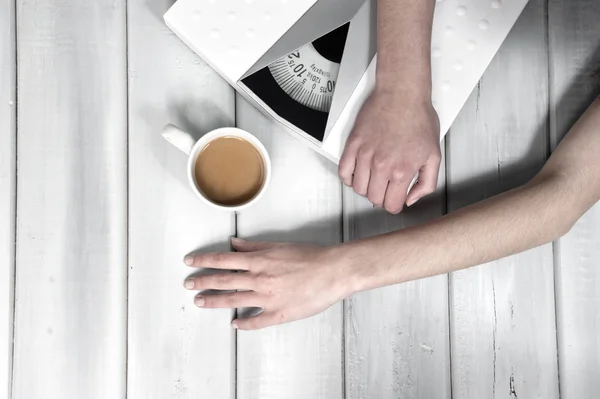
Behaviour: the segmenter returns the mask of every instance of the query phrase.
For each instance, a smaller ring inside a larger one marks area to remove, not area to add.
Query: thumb
[[[231,244],[234,249],[239,252],[254,252],[269,249],[281,245],[281,243],[270,242],[256,241],[247,241],[243,239],[236,237],[231,237]]]
[[[437,186],[440,162],[437,157],[429,160],[427,164],[423,166],[419,172],[418,179],[417,181],[410,191],[406,199],[407,206],[410,206],[417,202],[421,198],[434,192]]]

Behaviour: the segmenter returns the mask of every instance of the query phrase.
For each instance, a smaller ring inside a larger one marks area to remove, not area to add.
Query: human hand
[[[409,207],[421,198],[433,192],[436,188],[441,157],[440,146],[440,129],[438,115],[428,99],[422,101],[401,93],[378,88],[372,94],[359,113],[339,164],[339,176],[346,185],[352,187],[356,193],[367,197],[375,206],[383,207],[389,212],[395,214],[401,211],[405,202]],[[418,172],[418,180],[407,196],[410,184]]]
[[[192,290],[244,290],[240,292],[213,294],[199,294],[195,300],[196,305],[203,308],[230,308],[259,307],[265,310],[257,316],[234,320],[231,326],[244,330],[257,329],[301,319],[320,313],[352,293],[349,274],[341,257],[333,255],[329,249],[315,246],[283,243],[263,242],[248,242],[234,237],[231,245],[239,252],[223,253],[214,253],[190,255],[185,258],[185,263],[191,267],[220,269],[220,273],[209,275],[190,277],[184,283],[185,288]],[[230,273],[234,270],[239,273]]]

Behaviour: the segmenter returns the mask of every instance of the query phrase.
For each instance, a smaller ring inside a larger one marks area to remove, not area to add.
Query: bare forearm
[[[561,213],[560,195],[556,193],[558,186],[554,181],[550,180],[534,186],[524,186],[455,212],[429,223],[353,244],[350,251],[359,254],[369,254],[368,259],[354,263],[358,290],[364,290],[450,272],[504,257],[551,241],[568,229],[567,216]]]
[[[504,257],[550,242],[566,233],[579,217],[600,199],[600,101],[596,101],[573,128],[539,174],[526,185],[465,208],[423,225],[352,243],[339,247],[348,257],[348,271],[352,277],[352,290],[358,291],[450,272]]]
[[[431,95],[431,63],[430,59],[431,47],[431,35],[433,15],[435,0],[378,0],[378,39],[377,82],[378,88],[398,90],[409,93],[414,96],[430,99]]]

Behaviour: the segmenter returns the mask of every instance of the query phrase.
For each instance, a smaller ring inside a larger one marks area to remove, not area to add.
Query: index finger
[[[191,267],[236,270],[249,270],[249,261],[250,255],[246,253],[234,252],[229,253],[217,253],[195,254],[187,255],[184,259],[184,263]]]

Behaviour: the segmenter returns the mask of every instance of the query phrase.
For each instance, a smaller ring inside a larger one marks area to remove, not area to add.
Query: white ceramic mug
[[[166,140],[185,153],[188,157],[187,168],[187,172],[189,183],[192,189],[198,196],[202,200],[208,205],[221,210],[236,211],[249,207],[260,199],[268,186],[271,178],[271,164],[269,156],[263,144],[253,135],[241,129],[230,127],[221,128],[208,132],[196,141],[190,134],[171,124],[168,124],[163,128],[162,135]],[[221,137],[235,137],[243,139],[247,141],[253,145],[261,155],[264,166],[264,180],[262,186],[255,196],[250,200],[242,204],[229,206],[216,203],[206,196],[198,186],[195,179],[194,172],[196,159],[198,155],[206,146],[209,142]]]

